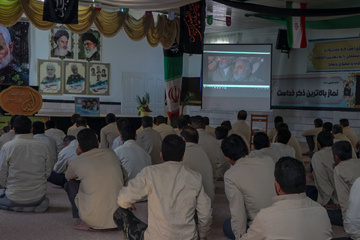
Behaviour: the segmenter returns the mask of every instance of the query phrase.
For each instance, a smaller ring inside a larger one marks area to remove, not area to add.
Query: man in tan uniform
[[[120,207],[114,214],[114,219],[119,229],[125,231],[131,238],[129,239],[146,240],[194,240],[200,238],[200,240],[205,240],[209,232],[212,219],[211,201],[204,191],[201,180],[201,175],[197,172],[191,170],[181,162],[183,158],[185,149],[185,143],[179,136],[173,135],[169,135],[162,141],[162,157],[165,163],[146,167],[133,179],[129,181],[128,186],[120,190],[118,197],[118,203]],[[133,203],[147,195],[148,200],[148,226],[135,217],[128,209],[135,210]],[[197,222],[195,219],[195,214],[197,217]]]
[[[229,202],[231,216],[231,220],[229,219],[225,220],[223,227],[225,236],[226,236],[232,239],[238,239],[243,236],[246,232],[247,225],[250,225],[252,221],[260,209],[271,206],[272,198],[276,195],[274,185],[274,162],[271,157],[267,156],[257,157],[249,157],[247,148],[243,139],[239,135],[233,134],[223,140],[221,147],[226,159],[233,165],[224,175],[225,193]]]
[[[120,161],[112,149],[104,149],[98,148],[98,141],[94,131],[88,128],[81,130],[78,134],[78,138],[79,146],[77,150],[78,157],[70,162],[64,176],[70,181],[64,185],[73,208],[73,217],[80,217],[82,222],[72,227],[77,230],[94,231],[101,229],[106,229],[117,228],[112,217],[113,213],[118,207],[116,201],[117,194],[124,185],[123,175]]]
[[[295,158],[301,161],[302,161],[302,153],[301,148],[298,141],[294,135],[292,133],[291,136],[287,144],[288,145],[294,148],[295,152]],[[290,131],[288,125],[286,123],[282,123],[278,125],[277,130],[278,131],[282,129]],[[275,139],[274,137],[273,142],[275,142],[277,133],[276,132]]]
[[[237,117],[238,121],[236,122],[232,125],[232,129],[233,133],[238,134],[245,137],[244,141],[250,142],[251,132],[249,125],[245,122],[245,121],[247,117],[247,113],[245,110],[241,110],[240,112],[239,110]]]
[[[339,123],[343,126],[343,133],[350,141],[356,153],[358,150],[356,144],[358,143],[358,139],[357,135],[353,129],[349,126],[349,122],[348,119],[340,119]]]
[[[270,144],[268,136],[263,132],[259,132],[254,135],[254,144],[255,150],[254,150],[249,153],[249,157],[266,156],[270,156],[274,162],[275,163],[279,160],[280,156],[279,153],[270,147]]]
[[[100,130],[100,147],[103,148],[112,148],[113,144],[113,142],[118,136],[119,138],[119,133],[116,122],[116,118],[114,114],[112,113],[108,113],[106,116],[106,121],[107,125]]]
[[[319,204],[306,197],[305,191],[306,185],[306,176],[304,167],[302,163],[294,158],[284,157],[277,162],[275,168],[275,184],[277,196],[273,198],[273,204],[269,207],[260,210],[246,234],[240,240],[270,239],[291,239],[295,240],[314,239],[319,239],[328,240],[332,238],[332,228],[325,209]]]
[[[318,118],[317,117],[314,121],[314,124],[315,128],[303,131],[302,134],[306,139],[309,149],[310,150],[309,153],[311,155],[318,150],[317,145],[317,134],[321,131],[322,131],[323,126],[323,122],[322,119]]]
[[[332,129],[332,133],[334,137],[334,142],[342,141],[346,141],[350,143],[352,143],[351,142],[348,137],[344,134],[343,133],[343,126],[339,124],[335,124]],[[352,158],[357,158],[357,156],[355,152],[355,148],[352,146]]]
[[[204,119],[205,128],[205,132],[209,134],[214,137],[215,137],[215,128],[214,128],[210,126],[209,125],[209,118],[207,117],[203,117]]]
[[[279,124],[283,123],[283,118],[280,116],[276,116],[274,119],[274,127],[273,129],[269,131],[268,135],[269,139],[270,142],[274,142],[277,131],[277,129],[276,129]]]
[[[156,117],[156,127],[154,127],[154,130],[158,131],[160,133],[161,139],[162,140],[168,135],[172,134],[176,134],[174,128],[171,126],[166,124],[166,118],[163,116],[160,115]]]

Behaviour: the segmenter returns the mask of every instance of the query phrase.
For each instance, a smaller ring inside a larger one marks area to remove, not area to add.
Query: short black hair
[[[323,125],[323,130],[326,130],[331,132],[333,127],[333,124],[330,122],[325,122]]]
[[[205,125],[209,125],[209,118],[206,116],[204,116],[203,119],[204,119],[204,123]]]
[[[229,130],[233,129],[232,128],[231,122],[228,120],[226,120],[221,123],[221,127],[224,127],[228,129]]]
[[[343,133],[343,126],[339,124],[335,124],[334,126],[333,124],[332,133],[334,134]]]
[[[166,123],[166,118],[164,116],[160,115],[159,114],[156,118],[156,124],[158,125],[164,123]]]
[[[315,128],[316,127],[322,127],[323,125],[323,120],[319,118],[316,118],[314,121]]]
[[[336,154],[340,160],[344,161],[352,158],[352,146],[350,142],[346,141],[336,141],[332,146],[333,155],[335,156]]]
[[[185,115],[183,117],[188,121],[186,122],[190,123],[190,115]]]
[[[87,122],[86,118],[82,117],[78,117],[76,123],[77,126],[82,126],[86,127],[87,126]]]
[[[275,179],[278,183],[285,194],[292,194],[301,193],[305,192],[306,186],[306,176],[305,169],[301,161],[295,159],[291,157],[282,157],[276,162],[275,167]]]
[[[221,140],[227,137],[228,135],[229,129],[225,127],[221,126],[215,128],[215,133],[216,139]]]
[[[46,127],[46,129],[56,128],[56,122],[53,120],[50,120],[46,121],[45,125]]]
[[[11,117],[13,118],[10,119],[10,129],[13,129],[14,119],[15,121],[15,118],[19,115],[15,115]]]
[[[178,129],[182,129],[184,127],[188,125],[188,122],[186,118],[184,117],[178,117],[176,121],[177,121],[177,125]]]
[[[191,126],[195,128],[195,129],[202,128],[204,129],[205,127],[204,120],[202,116],[198,115],[196,116],[194,116],[190,118],[190,122]]]
[[[20,115],[14,119],[14,129],[17,135],[18,134],[27,134],[31,133],[32,124],[30,119],[26,116]]]
[[[281,143],[286,144],[288,143],[291,137],[291,132],[289,130],[281,129],[277,132],[277,142]]]
[[[171,135],[166,136],[162,142],[162,152],[163,160],[166,161],[178,161],[178,162],[182,161],[184,155],[185,149],[185,143],[182,138],[174,134],[169,134]]]
[[[279,124],[279,123],[283,123],[283,117],[281,116],[276,116],[274,119],[274,124],[275,126]]]
[[[127,126],[125,125],[129,124],[129,120],[126,118],[121,118],[117,120],[117,127],[120,132],[121,132],[122,127]]]
[[[74,124],[75,124],[78,117],[80,117],[80,115],[78,114],[73,114],[71,118],[71,122]]]
[[[317,140],[321,147],[322,148],[326,147],[331,146],[333,145],[333,141],[334,137],[332,133],[330,131],[324,130],[318,133]]]
[[[245,110],[241,110],[238,112],[237,119],[240,120],[246,120],[247,116],[247,112]]]
[[[33,133],[34,135],[39,134],[43,134],[45,131],[45,124],[43,122],[39,121],[35,121],[35,123],[34,121],[32,125],[33,127]]]
[[[289,130],[289,128],[287,124],[285,123],[280,123],[276,125],[276,129],[277,131],[282,130]]]
[[[186,142],[198,143],[199,137],[198,131],[194,128],[190,126],[185,126],[182,130],[180,134],[181,136],[185,138]]]
[[[255,149],[259,150],[264,148],[268,148],[270,144],[269,138],[267,134],[263,132],[259,132],[254,135],[253,143],[254,142]]]
[[[77,139],[79,143],[79,145],[82,151],[85,152],[89,151],[95,148],[98,148],[98,140],[95,132],[93,129],[85,128],[87,129],[82,129],[77,135]]]
[[[72,135],[66,135],[63,140],[63,143],[69,143],[76,139],[76,137]]]
[[[153,118],[149,116],[143,116],[141,122],[142,120],[142,124],[143,128],[152,127],[153,125]]]
[[[136,130],[132,125],[128,124],[127,124],[121,128],[121,135],[124,141],[131,140],[135,140],[136,134]]]
[[[116,117],[115,114],[111,113],[108,113],[106,116],[106,122],[107,124],[112,123],[116,121]]]
[[[340,119],[339,122],[343,127],[345,127],[349,126],[349,120],[347,119]]]
[[[223,140],[221,146],[222,151],[226,157],[230,158],[231,160],[236,161],[241,158],[247,155],[248,155],[248,149],[246,144],[244,140],[238,135],[236,134],[232,134],[224,139]]]

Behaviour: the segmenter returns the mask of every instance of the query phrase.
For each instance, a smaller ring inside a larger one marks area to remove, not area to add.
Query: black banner
[[[43,19],[45,21],[67,24],[78,24],[78,0],[45,0],[44,4]]]
[[[202,54],[203,50],[204,35],[205,25],[205,0],[200,1],[195,3],[190,4],[180,8],[180,45],[182,45],[184,53]]]
[[[164,55],[166,57],[179,57],[183,56],[183,51],[181,45],[180,45],[175,42],[174,42],[170,49],[163,49]]]

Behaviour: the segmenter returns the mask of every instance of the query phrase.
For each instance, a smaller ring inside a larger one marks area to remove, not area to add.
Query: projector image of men
[[[232,82],[264,82],[264,81],[260,79],[255,77],[252,73],[253,72],[253,68],[251,62],[249,58],[240,57],[240,58],[235,59],[234,64],[234,70],[232,78],[229,80]]]

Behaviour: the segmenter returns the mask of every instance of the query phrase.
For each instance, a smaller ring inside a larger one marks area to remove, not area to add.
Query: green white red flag
[[[287,30],[289,47],[292,48],[306,48],[307,46],[306,34],[305,27],[305,17],[297,16],[291,16],[287,18]],[[306,4],[304,3],[299,3],[287,2],[285,7],[289,8],[306,9]]]

